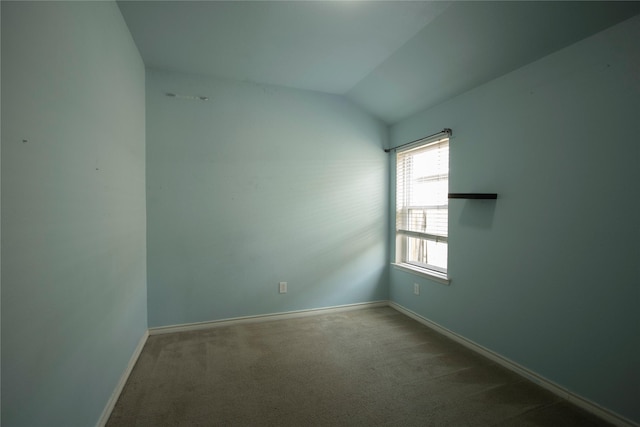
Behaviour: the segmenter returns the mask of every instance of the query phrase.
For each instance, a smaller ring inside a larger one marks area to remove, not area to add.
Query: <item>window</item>
[[[434,139],[422,140],[397,153],[396,171],[397,175],[396,186],[396,265],[443,278],[447,277],[448,237],[448,191],[449,159],[449,138],[445,136]]]

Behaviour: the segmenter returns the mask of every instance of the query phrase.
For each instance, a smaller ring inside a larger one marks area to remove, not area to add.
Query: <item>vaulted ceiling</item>
[[[391,124],[515,69],[639,13],[640,2],[552,1],[407,1],[209,1],[122,1],[118,4],[147,67],[344,95],[373,115]]]

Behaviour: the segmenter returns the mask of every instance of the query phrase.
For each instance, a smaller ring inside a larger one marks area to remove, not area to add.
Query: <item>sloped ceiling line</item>
[[[527,64],[639,13],[640,2],[584,1],[549,2],[439,1],[284,2],[276,1],[241,2],[153,1],[120,1],[119,6],[147,67],[344,95],[369,113],[388,124],[392,124]]]

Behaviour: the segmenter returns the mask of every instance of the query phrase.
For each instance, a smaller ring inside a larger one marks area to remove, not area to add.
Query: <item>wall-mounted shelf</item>
[[[448,196],[449,199],[497,199],[497,193],[449,193]]]

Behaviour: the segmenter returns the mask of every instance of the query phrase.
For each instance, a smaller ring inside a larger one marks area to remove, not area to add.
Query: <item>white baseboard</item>
[[[126,383],[140,355],[149,335],[148,329],[143,335],[136,347],[131,357],[127,366],[115,388],[106,406],[101,415],[100,419],[98,420],[97,427],[103,427],[105,426]]]
[[[194,323],[149,328],[149,335],[155,335],[179,332],[192,331],[222,326],[226,326],[245,323],[254,323],[268,321],[279,320],[334,313],[353,310],[389,306],[389,301],[378,301],[319,308],[293,311],[241,317]]]
[[[507,358],[472,341],[414,312],[396,303],[390,301],[388,305],[392,308],[409,317],[442,334],[514,372],[535,383],[562,398],[616,426],[640,426],[638,424],[595,403],[572,392]]]

